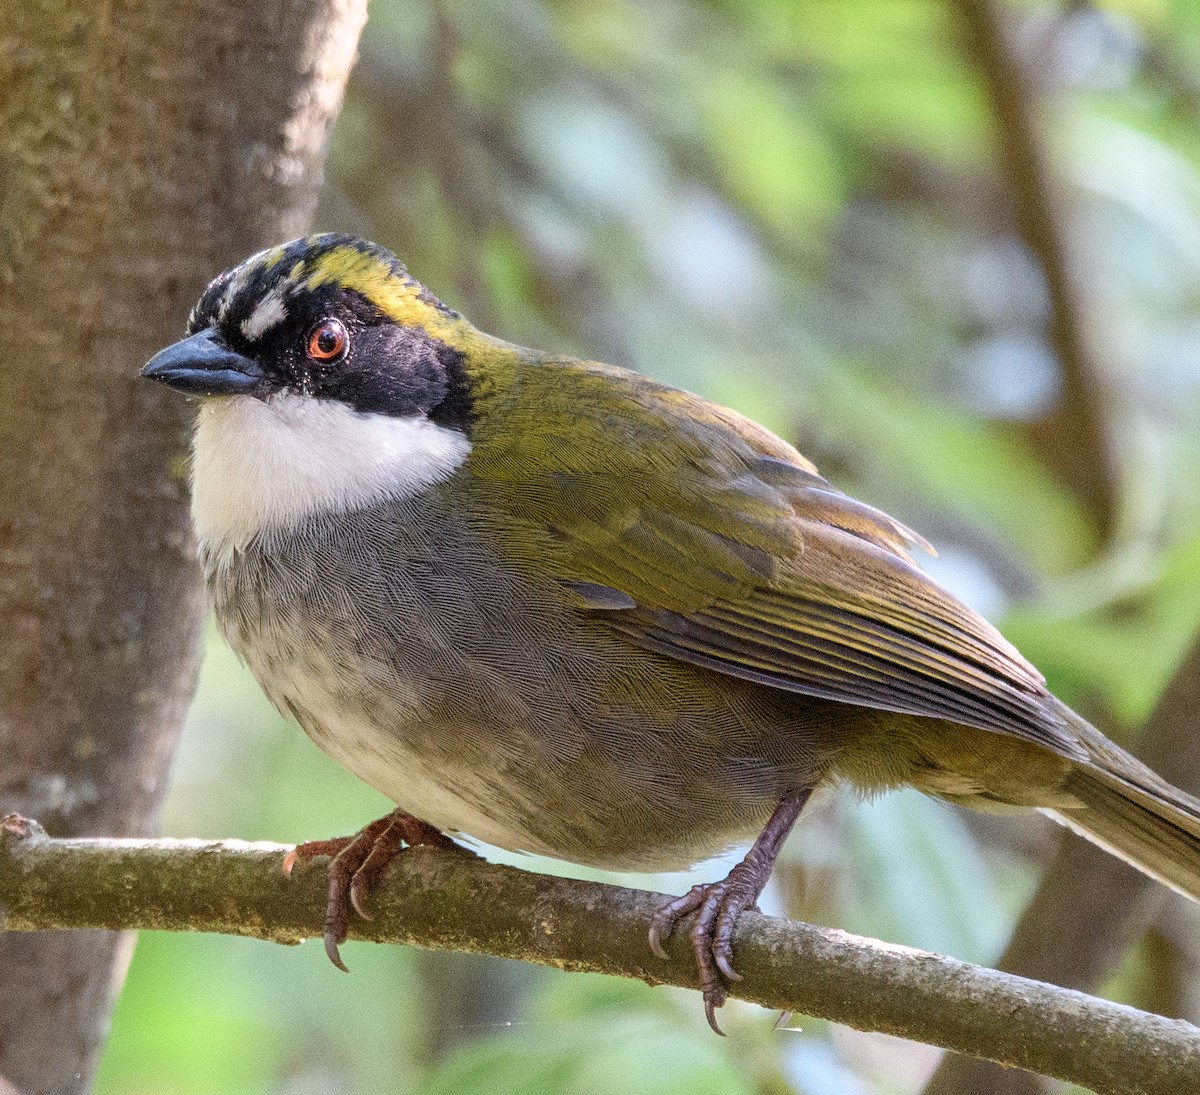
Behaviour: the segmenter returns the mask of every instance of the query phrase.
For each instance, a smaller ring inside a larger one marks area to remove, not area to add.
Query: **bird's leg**
[[[325,949],[331,961],[341,970],[348,970],[339,955],[339,946],[347,938],[351,905],[360,916],[370,919],[364,908],[366,898],[385,868],[404,846],[428,845],[467,851],[434,827],[399,808],[366,826],[354,836],[305,842],[298,845],[284,857],[283,872],[290,874],[297,861],[323,856],[330,856],[324,936]]]
[[[662,942],[670,936],[681,919],[695,912],[689,934],[701,980],[706,1016],[716,1034],[723,1034],[714,1012],[725,1002],[726,993],[723,980],[738,981],[742,979],[732,965],[732,932],[741,911],[754,907],[766,884],[783,843],[811,794],[810,788],[789,794],[780,800],[764,828],[743,859],[721,881],[695,886],[685,895],[664,905],[654,916],[649,932],[650,949],[660,958],[669,958]]]

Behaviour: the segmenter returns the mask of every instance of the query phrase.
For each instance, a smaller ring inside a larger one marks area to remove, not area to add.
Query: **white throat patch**
[[[422,416],[404,418],[358,412],[344,403],[285,392],[265,401],[247,395],[205,400],[197,420],[193,446],[192,513],[202,548],[209,555],[222,559],[260,534],[284,530],[316,511],[350,510],[391,498],[408,497],[448,477],[468,458],[472,446],[463,432],[439,426]]]

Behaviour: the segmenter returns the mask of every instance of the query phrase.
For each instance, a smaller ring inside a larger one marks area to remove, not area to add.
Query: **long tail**
[[[1083,804],[1084,809],[1051,809],[1043,812],[1190,899],[1200,902],[1200,801],[1169,784],[1146,766],[1114,745],[1076,715],[1081,742],[1090,755],[1089,762],[1077,764],[1068,777],[1064,788]]]

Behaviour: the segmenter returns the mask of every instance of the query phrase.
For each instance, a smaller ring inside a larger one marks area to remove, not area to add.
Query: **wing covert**
[[[576,605],[642,648],[768,686],[849,704],[953,721],[1029,740],[1072,758],[1080,752],[1037,672],[993,627],[912,564],[909,547],[929,548],[923,539],[884,513],[838,492],[800,454],[761,426],[699,398],[622,370],[582,363],[542,362],[536,382],[554,381],[571,396],[570,412],[548,424],[530,422],[471,456],[477,472],[505,514],[550,531],[553,543],[544,568],[569,588]],[[616,403],[630,413],[612,417],[611,384],[628,390]]]

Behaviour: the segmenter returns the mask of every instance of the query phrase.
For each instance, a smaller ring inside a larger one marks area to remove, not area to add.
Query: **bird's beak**
[[[141,376],[160,381],[178,390],[192,394],[206,396],[253,394],[262,388],[264,373],[254,361],[229,349],[220,341],[214,328],[209,328],[160,350],[143,368]]]

